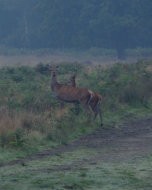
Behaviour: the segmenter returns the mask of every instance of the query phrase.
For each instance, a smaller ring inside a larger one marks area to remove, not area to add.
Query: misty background
[[[86,50],[90,48],[99,48],[112,49],[116,50],[118,58],[124,58],[126,49],[144,48],[147,49],[152,47],[152,0],[76,0],[78,1],[70,0],[0,0],[0,47],[11,48],[24,48],[32,50],[45,48],[56,49],[65,49]]]

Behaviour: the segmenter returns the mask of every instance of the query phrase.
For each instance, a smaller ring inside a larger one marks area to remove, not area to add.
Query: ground
[[[117,128],[99,128],[92,133],[82,137],[78,140],[74,141],[69,144],[63,145],[53,149],[43,151],[26,158],[0,164],[0,189],[68,189],[104,189],[108,190],[113,189],[123,189],[130,190],[135,189],[148,190],[152,189],[152,138],[152,118],[146,118],[127,122]]]

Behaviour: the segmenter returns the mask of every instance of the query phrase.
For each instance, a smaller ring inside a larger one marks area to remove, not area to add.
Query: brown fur
[[[57,73],[56,69],[53,69],[52,72],[51,88],[53,93],[55,97],[64,102],[74,103],[78,103],[82,104],[85,110],[89,113],[90,111],[89,103],[92,97],[92,93],[86,88],[80,88],[71,86],[64,84],[60,84],[57,80]]]
[[[61,84],[57,84],[53,89],[53,91],[57,98],[63,101],[71,103],[78,102],[88,102],[90,97],[90,93],[89,93],[88,89],[84,88],[79,88],[65,85]]]
[[[102,118],[101,107],[102,96],[98,93],[94,92],[92,92],[92,97],[90,98],[89,105],[94,113],[94,119],[96,118],[98,114],[99,114],[101,121],[102,122]],[[71,86],[76,87],[76,80],[75,82],[76,75],[73,75],[70,80]],[[101,122],[101,126],[102,124]]]
[[[94,95],[90,102],[90,104],[89,104],[93,111],[95,115],[94,119],[95,118],[96,118],[99,113],[99,115],[102,123],[102,117],[101,108],[102,96],[100,94],[96,93],[94,93]]]

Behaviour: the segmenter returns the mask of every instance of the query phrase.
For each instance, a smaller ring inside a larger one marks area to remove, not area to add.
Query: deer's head
[[[48,65],[48,69],[50,72],[52,76],[52,77],[56,77],[57,76],[58,68],[60,66],[56,65]]]

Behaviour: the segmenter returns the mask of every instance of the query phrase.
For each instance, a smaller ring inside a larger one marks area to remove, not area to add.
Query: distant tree
[[[127,48],[146,47],[152,47],[152,1],[150,0],[83,0],[74,1],[70,0],[6,0],[0,0],[0,23],[1,27],[0,34],[0,45],[4,44],[4,45],[16,47],[37,48],[74,48],[87,49],[92,47],[111,48],[116,49],[118,58],[122,59],[125,58],[125,51]]]

